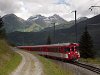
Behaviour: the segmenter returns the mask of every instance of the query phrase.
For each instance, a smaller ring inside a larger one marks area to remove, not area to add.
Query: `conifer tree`
[[[87,30],[87,25],[85,28],[85,33],[84,31],[80,39],[79,44],[80,44],[79,48],[81,56],[81,57],[86,58],[94,58],[95,54],[95,52],[93,50],[93,42],[90,35]]]
[[[2,18],[0,16],[0,38],[4,38],[5,37],[5,33],[4,24]]]
[[[0,28],[4,27],[3,26],[3,22],[1,16],[0,18]]]
[[[47,39],[47,44],[51,44],[51,41],[50,34]]]

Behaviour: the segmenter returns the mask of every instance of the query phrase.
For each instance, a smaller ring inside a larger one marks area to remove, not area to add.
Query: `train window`
[[[74,47],[72,47],[71,50],[74,51]]]
[[[38,47],[36,47],[32,49],[35,51],[40,51],[42,49]]]
[[[64,48],[65,53],[66,52],[69,52],[70,50],[70,48]]]
[[[48,48],[49,51],[56,52],[58,51],[58,48],[54,47],[56,48]]]
[[[57,52],[58,48],[53,48],[53,51],[56,52]]]

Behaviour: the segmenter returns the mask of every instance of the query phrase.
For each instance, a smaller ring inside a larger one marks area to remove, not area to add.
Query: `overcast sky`
[[[0,0],[0,16],[3,16],[4,15],[13,13],[20,17],[24,19],[26,19],[31,16],[36,16],[34,15],[40,14],[46,16],[52,16],[50,15],[56,14],[60,15],[62,17],[67,20],[71,20],[74,19],[74,13],[71,13],[72,11],[77,10],[77,18],[86,16],[90,17],[92,16],[100,13],[100,8],[93,8],[93,10],[92,11],[88,10],[90,6],[97,5],[95,6],[100,5],[100,0]]]

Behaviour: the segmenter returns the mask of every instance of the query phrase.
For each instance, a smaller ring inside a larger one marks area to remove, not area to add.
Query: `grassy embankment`
[[[49,59],[45,58],[41,56],[36,55],[42,63],[43,65],[44,71],[44,75],[74,75],[71,70],[68,69],[66,70],[62,68],[60,68],[62,67],[53,62]],[[34,54],[34,53],[33,52],[33,54]]]
[[[20,55],[12,51],[11,50],[9,46],[6,42],[5,40],[0,40],[0,75],[9,75],[19,64],[21,60],[22,59]]]
[[[91,58],[83,59],[85,58],[80,58],[79,61],[88,63],[95,64],[99,64],[100,66],[100,58],[96,58],[92,59]]]

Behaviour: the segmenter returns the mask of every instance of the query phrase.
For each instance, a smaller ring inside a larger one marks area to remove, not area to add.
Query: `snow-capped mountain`
[[[56,23],[56,25],[62,24],[66,24],[68,22],[62,18],[58,15],[54,14],[53,16],[47,17],[40,15],[32,16],[26,20],[32,23],[33,22],[34,22],[44,27],[44,28],[53,26],[52,23]]]

